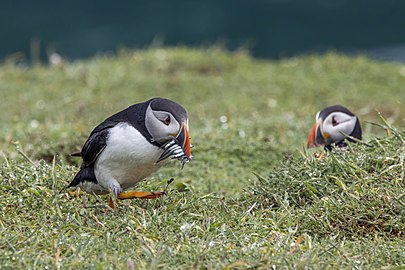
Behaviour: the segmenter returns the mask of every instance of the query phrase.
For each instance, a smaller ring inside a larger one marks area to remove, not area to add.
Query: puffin
[[[82,163],[80,169],[67,187],[78,187],[87,193],[100,195],[112,193],[114,200],[121,199],[143,198],[148,199],[161,197],[165,192],[125,191],[144,179],[164,165],[170,158],[180,160],[183,168],[184,164],[189,162],[191,158],[191,148],[188,121],[186,110],[180,105],[173,101],[163,98],[153,98],[144,102],[135,104],[107,118],[93,129],[80,152],[71,154],[82,158]],[[115,205],[110,198],[109,206],[114,209]]]
[[[309,134],[307,142],[307,148],[322,146],[324,147],[326,151],[331,151],[333,147],[344,148],[347,146],[346,140],[349,142],[356,142],[351,137],[361,141],[362,137],[362,132],[358,117],[355,115],[345,107],[341,105],[333,105],[323,109],[316,114],[315,121],[316,121]]]

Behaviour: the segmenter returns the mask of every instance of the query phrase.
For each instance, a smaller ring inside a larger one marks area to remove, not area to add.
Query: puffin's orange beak
[[[184,134],[184,141],[182,147],[185,153],[189,160],[190,160],[191,156],[191,146],[189,134],[188,130],[186,126],[183,126]]]
[[[323,145],[324,140],[323,135],[322,135],[320,130],[317,129],[322,125],[322,121],[323,120],[319,119],[318,120],[314,125],[311,130],[308,136],[307,143],[307,148],[317,147]]]
[[[318,121],[312,128],[309,134],[307,141],[307,148],[317,147],[319,145],[317,145],[315,140],[316,136],[316,131],[318,127]]]
[[[186,121],[182,123],[181,126],[180,130],[177,136],[178,141],[180,146],[182,147],[184,152],[188,159],[189,161],[191,158],[191,146],[189,134],[188,130],[187,126],[188,127],[187,121]]]
[[[322,128],[321,128],[323,124],[322,119],[318,119],[318,120],[314,125],[311,130],[308,137],[307,144],[307,148],[317,147],[319,146],[326,145],[331,142],[330,134],[322,131]]]

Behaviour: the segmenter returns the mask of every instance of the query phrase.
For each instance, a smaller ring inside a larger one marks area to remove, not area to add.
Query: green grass
[[[217,48],[191,49],[178,47],[131,52],[122,50],[117,57],[101,57],[56,67],[17,68],[12,62],[0,65],[0,147],[2,155],[0,163],[0,264],[4,269],[83,268],[103,269],[188,268],[219,269],[271,268],[282,269],[368,269],[372,268],[399,269],[405,266],[405,180],[405,131],[405,66],[377,62],[361,56],[352,57],[331,53],[320,56],[305,56],[277,61],[255,60],[244,52],[230,53]],[[160,199],[147,201],[120,201],[116,213],[106,207],[106,196],[70,196],[64,189],[78,169],[79,161],[69,157],[70,153],[79,150],[92,128],[109,115],[130,105],[156,96],[170,98],[184,105],[189,114],[194,159],[181,170],[179,162],[171,162],[138,186],[138,190],[163,190],[171,176],[176,180],[168,187],[168,195]],[[360,117],[366,144],[351,145],[349,151],[328,153],[322,158],[314,158],[314,152],[323,153],[322,149],[306,151],[304,146],[316,112],[324,106],[339,103],[345,105]]]

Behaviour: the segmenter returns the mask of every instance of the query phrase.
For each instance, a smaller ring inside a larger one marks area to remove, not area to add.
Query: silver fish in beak
[[[191,158],[192,157],[189,158],[180,145],[177,139],[172,139],[166,143],[161,146],[161,147],[164,151],[158,160],[157,163],[161,161],[170,157],[173,159],[177,159],[181,161],[181,168],[183,168],[185,164],[189,162]]]

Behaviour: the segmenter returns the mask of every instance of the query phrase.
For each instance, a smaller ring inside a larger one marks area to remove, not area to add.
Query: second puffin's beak
[[[316,131],[318,127],[318,121],[312,128],[308,136],[307,143],[307,148],[317,147],[318,145],[316,143],[315,139],[316,135]]]
[[[327,132],[323,133],[321,129],[322,123],[323,125],[322,119],[318,119],[318,120],[312,128],[309,134],[307,142],[307,148],[317,147],[323,145],[327,145],[330,140],[330,136]]]
[[[177,138],[180,143],[182,148],[183,148],[184,152],[189,160],[191,159],[191,146],[189,134],[186,123],[183,123],[181,129]]]

